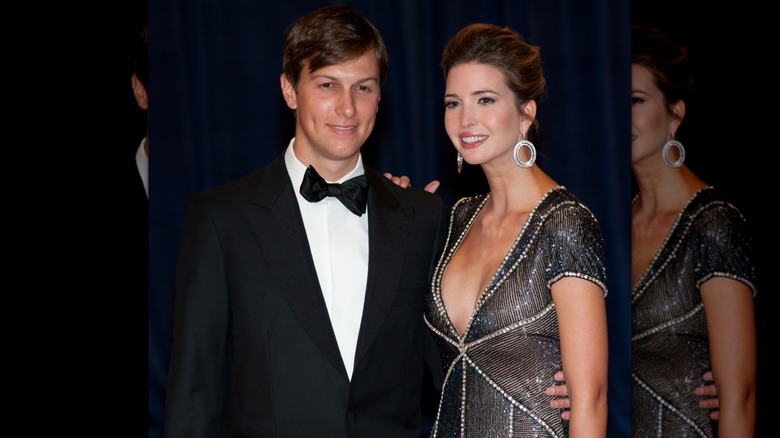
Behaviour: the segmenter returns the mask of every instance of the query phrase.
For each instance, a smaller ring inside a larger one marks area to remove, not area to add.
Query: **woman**
[[[632,307],[633,429],[635,436],[699,436],[742,437],[755,436],[756,342],[753,300],[755,292],[750,236],[743,215],[714,188],[695,175],[685,164],[685,148],[674,138],[685,117],[686,102],[692,83],[686,49],[674,43],[657,30],[634,26],[632,41],[632,166],[638,189],[632,205]],[[700,377],[712,366],[720,406],[719,421],[715,424],[698,404],[700,399],[693,390],[704,383]]]
[[[472,24],[459,31],[444,50],[441,65],[446,81],[445,104],[445,128],[457,152],[458,164],[481,165],[489,185],[489,193],[461,199],[453,206],[447,245],[434,274],[431,293],[427,300],[425,318],[436,339],[443,361],[445,378],[432,436],[605,436],[607,419],[607,329],[605,299],[607,291],[602,234],[594,215],[572,194],[535,165],[536,151],[532,141],[537,130],[536,110],[545,85],[538,48],[525,42],[520,35],[509,29],[487,24]],[[560,411],[552,408],[544,389],[555,384],[554,373],[564,368],[571,402],[570,424],[561,419]]]

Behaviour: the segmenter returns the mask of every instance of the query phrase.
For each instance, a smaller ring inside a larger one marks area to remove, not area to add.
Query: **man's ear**
[[[283,72],[280,76],[280,80],[281,90],[286,103],[289,108],[293,110],[297,109],[297,99],[294,86],[288,79]]]
[[[134,96],[139,107],[144,110],[148,110],[148,97],[146,88],[135,73],[131,77],[131,85],[133,90]]]

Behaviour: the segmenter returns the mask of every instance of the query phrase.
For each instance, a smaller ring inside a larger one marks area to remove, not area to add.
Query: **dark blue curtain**
[[[630,110],[630,2],[615,0],[533,0],[519,1],[371,0],[336,2],[313,1],[262,2],[255,0],[173,0],[150,3],[151,50],[150,167],[150,208],[149,313],[150,373],[158,383],[150,387],[150,411],[162,418],[162,391],[170,347],[175,265],[181,224],[187,198],[195,192],[232,180],[268,163],[285,148],[293,134],[293,118],[281,97],[279,81],[284,30],[297,17],[323,4],[344,3],[361,11],[381,30],[390,54],[390,74],[384,86],[376,128],[363,150],[367,163],[376,169],[409,176],[416,187],[438,178],[443,183],[438,192],[449,204],[463,196],[487,190],[481,170],[466,165],[463,174],[456,174],[455,153],[443,129],[443,78],[438,65],[443,47],[459,28],[471,22],[487,22],[509,26],[520,32],[530,43],[540,46],[548,87],[538,111],[541,127],[538,163],[546,172],[582,199],[596,215],[606,238],[609,294],[607,298],[610,340],[609,437],[630,437],[630,160],[629,156]]]

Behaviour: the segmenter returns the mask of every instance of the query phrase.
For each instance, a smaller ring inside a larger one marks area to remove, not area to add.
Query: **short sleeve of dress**
[[[550,254],[546,268],[546,275],[548,286],[565,277],[576,277],[588,280],[602,288],[605,298],[607,294],[607,280],[605,260],[605,252],[603,236],[596,218],[588,208],[575,199],[560,203],[555,209],[550,212],[544,227],[544,232],[549,246]]]
[[[695,213],[697,216],[692,225],[692,236],[696,243],[692,247],[699,252],[695,258],[694,272],[697,287],[712,277],[728,277],[746,284],[756,296],[755,278],[756,274],[753,259],[753,246],[752,237],[747,223],[737,208],[726,202],[710,202]]]

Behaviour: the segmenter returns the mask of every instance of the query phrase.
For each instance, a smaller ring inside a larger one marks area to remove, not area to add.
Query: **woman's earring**
[[[679,141],[673,139],[666,142],[663,147],[662,153],[662,157],[666,165],[671,168],[679,168],[683,163],[685,159],[685,150],[683,146]],[[669,156],[669,151],[672,147],[676,147],[678,149],[679,155],[678,159],[676,161],[672,161]]]
[[[457,172],[460,174],[462,172],[463,164],[463,158],[459,151],[457,154]]]
[[[525,139],[525,133],[524,138],[516,143],[514,149],[514,160],[517,165],[524,168],[528,168],[532,166],[536,159],[537,155],[535,147],[533,143]],[[528,161],[522,161],[518,155],[518,153],[523,146],[527,147],[531,155]]]

